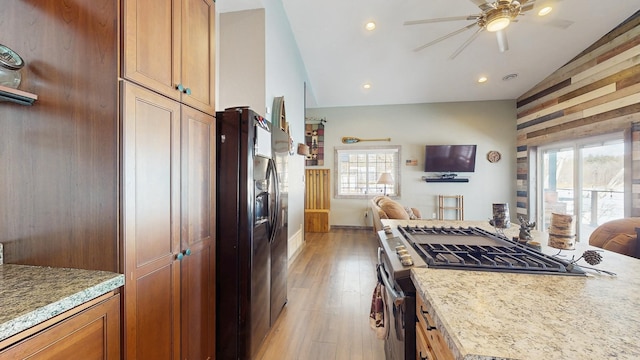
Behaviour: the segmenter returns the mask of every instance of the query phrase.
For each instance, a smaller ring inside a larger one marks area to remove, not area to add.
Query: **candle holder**
[[[575,216],[573,215],[552,213],[550,222],[548,246],[559,249],[558,256],[562,250],[575,250]]]
[[[498,234],[504,235],[504,229],[509,228],[511,224],[510,219],[509,208],[508,203],[493,203],[492,206],[492,214],[493,218],[489,219],[489,224],[493,226]]]

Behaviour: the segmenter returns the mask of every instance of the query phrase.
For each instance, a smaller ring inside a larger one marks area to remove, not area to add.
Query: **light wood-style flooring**
[[[256,360],[285,360],[289,359],[304,360],[353,360],[357,359],[376,360],[385,358],[382,341],[377,339],[369,326],[369,314],[373,289],[376,283],[375,268],[377,260],[377,239],[372,230],[344,229],[335,229],[328,233],[307,233],[305,237],[306,244],[289,268],[288,285],[288,302],[262,345]]]

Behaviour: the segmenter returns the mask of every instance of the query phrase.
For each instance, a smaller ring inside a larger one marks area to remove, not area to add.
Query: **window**
[[[541,179],[540,188],[541,198],[538,203],[542,206],[541,213],[542,229],[548,229],[551,213],[576,215],[576,231],[579,241],[587,242],[590,235],[596,227],[607,221],[624,217],[625,202],[624,197],[624,143],[622,133],[613,135],[581,140],[571,144],[546,146],[541,148],[539,152],[539,157]]]
[[[400,146],[382,146],[378,147],[362,147],[358,148],[348,147],[339,147],[335,149],[334,159],[335,159],[335,193],[336,198],[366,198],[376,194],[385,194],[391,196],[400,196]],[[377,183],[382,173],[390,173],[393,179],[393,183],[389,185]]]

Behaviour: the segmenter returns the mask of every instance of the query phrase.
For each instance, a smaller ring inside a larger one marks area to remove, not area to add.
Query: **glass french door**
[[[595,228],[607,221],[624,217],[624,141],[622,133],[602,137],[586,139],[568,144],[553,145],[539,148],[538,155],[540,187],[539,192],[540,198],[539,220],[542,225],[541,230],[547,231],[552,213],[575,215],[576,221],[576,233],[578,241],[587,242]]]

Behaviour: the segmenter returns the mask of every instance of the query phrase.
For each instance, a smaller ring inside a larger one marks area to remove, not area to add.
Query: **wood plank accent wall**
[[[305,209],[319,209],[330,210],[330,169],[306,169],[306,194]]]
[[[576,57],[519,98],[517,104],[517,214],[526,216],[535,209],[529,209],[529,182],[534,174],[530,171],[529,152],[534,147],[546,144],[619,131],[625,131],[631,144],[632,151],[631,164],[640,163],[640,133],[633,124],[640,121],[640,11],[639,11]],[[634,171],[628,177],[632,177],[632,216],[640,216],[640,175],[638,166],[633,166]]]

